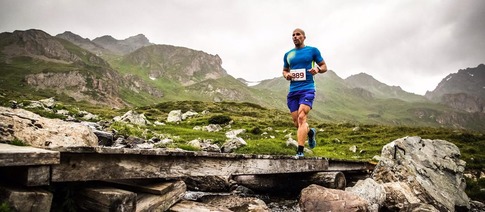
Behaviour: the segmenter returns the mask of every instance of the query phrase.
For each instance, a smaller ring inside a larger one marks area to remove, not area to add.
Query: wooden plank
[[[173,189],[174,182],[169,182],[145,183],[140,183],[141,180],[107,180],[103,182],[107,182],[108,184],[118,188],[135,192],[140,192],[152,194],[157,195],[163,195],[167,193]],[[141,181],[145,181],[148,179],[144,179]]]
[[[171,189],[163,194],[159,195],[147,194],[138,194],[137,199],[136,211],[166,211],[176,203],[183,199],[186,191],[186,184],[182,181],[172,182],[164,183],[165,185],[168,184],[170,185]]]
[[[372,164],[368,162],[355,161],[335,160],[329,160],[329,164],[328,171],[370,171],[374,170],[375,165]]]
[[[75,197],[76,204],[83,210],[88,211],[95,211],[106,212],[117,211],[136,212],[136,200],[137,196],[136,193],[119,189],[107,187],[91,187],[89,188],[85,188],[79,191]]]
[[[328,169],[328,161],[320,158],[309,158],[297,159],[287,156],[235,155],[237,154],[225,154],[197,152],[175,152],[163,151],[159,149],[148,150],[115,149],[99,148],[84,148],[76,152],[76,151],[61,152],[61,164],[52,166],[52,182],[75,181],[125,179],[158,178],[165,178],[191,176],[208,176],[213,175],[224,176],[248,174],[263,174],[286,173],[311,172],[324,171]]]
[[[0,167],[11,166],[20,166],[39,165],[43,165],[60,164],[60,153],[57,151],[43,149],[26,146],[17,146],[1,143],[0,144]]]

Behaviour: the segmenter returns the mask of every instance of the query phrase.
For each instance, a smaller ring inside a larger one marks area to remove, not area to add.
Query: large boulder
[[[384,185],[378,183],[374,180],[370,178],[368,178],[364,180],[359,180],[353,187],[349,187],[344,190],[348,191],[353,193],[368,201],[369,205],[369,210],[377,212],[386,200],[386,191]]]
[[[68,122],[58,119],[53,119],[45,118],[24,109],[13,109],[4,107],[0,107],[0,140],[5,141],[11,141],[18,140],[23,142],[24,144],[36,147],[46,147],[50,148],[57,147],[84,146],[98,146],[98,139],[91,129],[81,123]]]
[[[318,185],[312,184],[301,191],[299,203],[301,211],[347,211],[352,212],[365,211],[369,211],[368,206],[368,202],[357,195],[351,192],[344,191],[335,189],[329,189]]]
[[[388,209],[405,210],[415,210],[417,206],[421,208],[434,208],[440,211],[470,210],[470,201],[465,192],[465,181],[463,173],[465,168],[465,162],[459,159],[461,153],[455,144],[442,140],[421,139],[420,137],[405,137],[394,141],[384,146],[382,150],[381,159],[376,166],[372,176],[375,181],[384,184],[387,196],[385,205]]]

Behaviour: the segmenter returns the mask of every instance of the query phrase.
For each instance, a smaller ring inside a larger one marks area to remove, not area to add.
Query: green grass
[[[14,138],[10,143],[11,145],[20,146],[28,146],[25,142],[16,138]]]
[[[0,205],[0,212],[10,212],[15,210],[10,206],[11,205],[7,202],[1,202]]]
[[[287,147],[285,136],[291,133],[293,139],[296,139],[296,132],[288,113],[273,109],[264,108],[258,105],[250,103],[187,101],[179,101],[177,102],[165,102],[154,105],[135,108],[137,112],[144,114],[148,120],[164,122],[171,110],[193,111],[198,112],[199,116],[177,123],[168,123],[162,126],[150,126],[144,127],[153,134],[164,134],[172,136],[176,136],[176,140],[183,143],[195,139],[210,139],[222,143],[225,139],[225,132],[236,129],[243,129],[247,131],[240,135],[249,145],[237,150],[238,153],[257,154],[292,155],[294,151],[293,147]],[[317,128],[317,146],[313,151],[313,156],[341,159],[371,161],[373,156],[378,155],[384,145],[396,139],[408,136],[419,136],[425,139],[441,139],[449,141],[455,144],[461,149],[462,157],[467,163],[467,167],[473,169],[480,169],[485,167],[485,138],[483,134],[471,131],[443,128],[395,126],[364,124],[357,124],[349,122],[335,123],[319,123],[310,118],[310,126]],[[229,117],[233,120],[229,127],[220,132],[209,132],[194,130],[194,126],[207,126],[211,117],[222,115]],[[354,145],[358,148],[356,153],[351,152],[349,148]],[[203,116],[202,111],[209,111]],[[120,115],[127,110],[119,111]]]

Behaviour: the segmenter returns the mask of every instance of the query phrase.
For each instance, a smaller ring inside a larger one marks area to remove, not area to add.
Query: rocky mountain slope
[[[484,113],[485,111],[485,65],[481,64],[474,68],[469,68],[460,70],[456,73],[449,74],[448,76],[443,79],[433,91],[428,91],[425,95],[425,97],[433,101],[443,103],[451,107],[462,111]]]
[[[358,73],[360,74],[352,75],[345,79],[347,84],[354,88],[362,88],[366,90],[371,92],[374,96],[374,97],[382,99],[393,98],[399,99],[404,101],[411,102],[425,101],[425,97],[415,94],[409,93],[403,90],[398,86],[389,86],[385,84],[380,82],[371,76],[365,73]]]
[[[118,55],[124,55],[132,52],[142,47],[152,45],[146,37],[142,34],[138,34],[138,35],[130,37],[126,39],[122,40],[118,40],[108,35],[96,38],[91,42],[93,42],[114,53]]]
[[[142,92],[154,97],[161,96],[161,92],[157,91],[150,94],[150,87],[144,84],[140,85],[126,79],[116,71],[112,69],[109,63],[87,50],[79,47],[66,40],[54,37],[40,30],[29,30],[25,31],[15,31],[11,33],[0,33],[0,66],[1,78],[0,89],[14,96],[39,96],[50,95],[81,102],[87,102],[91,104],[100,104],[115,107],[123,107],[128,105],[124,99],[123,95],[133,95]]]

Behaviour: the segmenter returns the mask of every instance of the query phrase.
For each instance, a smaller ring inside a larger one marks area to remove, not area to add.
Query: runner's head
[[[302,29],[298,28],[293,31],[292,36],[293,43],[294,43],[296,48],[299,48],[304,47],[304,41],[306,38],[305,33]]]

